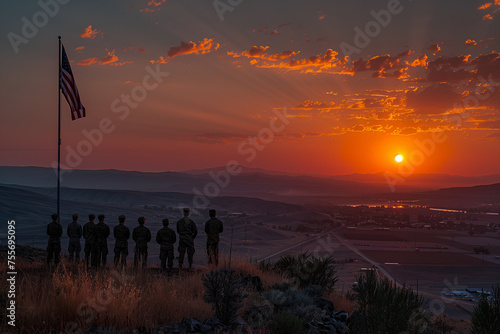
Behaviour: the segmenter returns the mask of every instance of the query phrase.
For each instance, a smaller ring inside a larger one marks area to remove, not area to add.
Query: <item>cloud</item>
[[[147,5],[147,7],[140,10],[140,12],[149,13],[153,13],[153,12],[161,10],[161,5],[167,0],[150,0]]]
[[[428,57],[426,54],[422,54],[414,60],[411,64],[412,67],[422,67],[427,68],[428,64],[427,59],[428,61]]]
[[[493,15],[494,15],[500,11],[500,0],[494,0],[494,2],[489,2],[485,3],[479,7],[478,6],[478,10],[489,11],[489,13],[488,13],[483,16],[483,20],[493,20]]]
[[[112,52],[108,52],[108,54],[98,62],[102,65],[104,65],[114,63],[116,63],[119,59],[115,54],[115,50],[110,51]]]
[[[428,62],[427,70],[428,69],[427,81],[434,82],[455,82],[463,80],[471,80],[476,76],[475,73],[463,68],[469,65],[468,61],[471,55],[464,55],[462,56],[456,56],[450,57],[442,56],[434,60]]]
[[[321,21],[325,19],[326,17],[327,16],[321,13],[318,13],[318,20]]]
[[[480,10],[484,10],[492,6],[492,3],[486,3],[484,4],[477,8]]]
[[[407,72],[408,68],[405,62],[401,62],[401,59],[410,56],[411,52],[412,51],[408,50],[401,53],[394,57],[388,55],[376,56],[366,61],[361,58],[353,62],[353,65],[351,69],[352,73],[356,73],[368,71],[373,72],[371,77],[378,78],[398,78],[396,79],[408,78],[409,76]],[[392,70],[392,72],[388,71]]]
[[[500,140],[500,132],[496,132],[498,133],[493,133],[488,135],[484,137],[485,139],[496,140]]]
[[[203,54],[211,52],[213,47],[213,50],[216,50],[221,46],[212,39],[205,38],[197,44],[191,41],[187,43],[181,42],[181,46],[172,46],[167,54],[169,58],[175,58],[173,57],[184,55],[196,53],[197,54]]]
[[[456,93],[454,87],[445,83],[432,85],[421,89],[406,92],[406,107],[413,109],[416,113],[425,114],[439,114],[449,109],[452,109],[456,103],[458,103],[460,99],[460,95]]]
[[[131,50],[136,51],[142,53],[146,53],[147,51],[147,50],[141,47],[131,46],[128,47],[123,49],[124,52],[131,51]]]
[[[471,48],[478,48],[482,47],[485,48],[489,48],[491,43],[492,45],[494,42],[494,38],[492,37],[487,39],[478,41],[471,39],[467,39],[465,43],[465,46]]]
[[[205,38],[197,43],[191,41],[187,43],[181,41],[181,44],[178,46],[172,46],[169,50],[166,57],[161,56],[158,60],[151,60],[150,63],[167,63],[169,59],[184,55],[195,54],[205,54],[210,52],[213,50],[217,50],[221,44],[215,43],[213,39]]]
[[[95,58],[90,58],[83,60],[80,61],[76,64],[80,65],[85,66],[91,65],[97,63],[97,58],[93,57]]]
[[[79,62],[78,61],[78,65],[86,66],[95,64],[97,63],[101,65],[122,66],[133,62],[129,61],[119,62],[119,58],[115,54],[115,50],[111,50],[113,51],[108,51],[108,54],[102,58],[101,59],[97,59],[96,57],[86,59]]]
[[[497,121],[489,121],[478,124],[477,128],[484,129],[496,130],[500,130],[500,120],[495,120]]]
[[[465,45],[469,47],[473,47],[477,46],[477,42],[474,40],[468,39],[465,41]]]
[[[493,80],[500,80],[500,53],[494,51],[489,54],[479,56],[470,61],[470,65],[475,66],[475,71],[477,76],[482,76],[487,79],[491,74]]]
[[[292,108],[293,109],[309,110],[314,109],[327,109],[332,108],[336,105],[335,104],[334,102],[324,102],[309,100],[305,100],[305,101],[298,105]]]
[[[82,46],[75,48],[75,51],[80,51],[86,48],[85,46]]]
[[[289,58],[298,54],[300,52],[296,52],[289,50],[276,54],[268,54],[265,52],[270,46],[254,46],[247,51],[239,53],[231,51],[227,52],[227,54],[235,58],[242,57],[263,59],[272,61],[276,61],[281,59],[285,59]]]
[[[337,67],[341,67],[348,62],[346,59],[341,59],[337,58],[338,52],[328,49],[324,55],[316,55],[309,58],[301,59],[291,59],[286,62],[281,62],[275,61],[260,63],[255,65],[261,68],[280,68],[290,70],[299,70],[304,73],[335,72]],[[285,51],[285,56],[290,54],[294,56],[299,52]],[[277,57],[281,60],[283,58]],[[342,67],[341,70],[345,70]]]
[[[433,44],[426,48],[426,50],[430,50],[433,54],[434,55],[441,50],[441,46],[440,48],[439,43],[435,43],[437,44]]]
[[[275,29],[269,34],[272,35],[278,35],[279,33],[277,29]]]
[[[96,29],[92,29],[92,26],[90,25],[84,29],[80,36],[82,38],[88,38],[93,39],[98,36],[100,35],[101,37],[103,36],[103,32]]]

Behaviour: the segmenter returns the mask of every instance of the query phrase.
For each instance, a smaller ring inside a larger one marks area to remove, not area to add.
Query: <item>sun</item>
[[[394,157],[396,158],[394,158],[397,163],[401,163],[403,160],[403,156],[400,154],[399,154]]]

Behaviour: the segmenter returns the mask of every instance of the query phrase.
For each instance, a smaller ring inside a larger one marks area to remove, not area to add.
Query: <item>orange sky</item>
[[[361,1],[354,4],[343,1],[244,1],[228,10],[213,7],[215,2],[192,2],[190,6],[181,1],[73,2],[63,5],[53,0],[46,24],[40,21],[48,11],[37,4],[8,3],[2,14],[2,73],[0,96],[2,136],[0,165],[51,166],[57,158],[57,34],[62,37],[87,114],[86,118],[72,121],[66,101],[62,98],[62,167],[85,169],[116,169],[150,171],[183,170],[224,165],[232,159],[246,166],[294,172],[331,174],[403,172],[393,159],[396,154],[402,153],[406,170],[416,173],[442,173],[468,175],[494,174],[500,170],[500,48],[499,37],[500,3],[463,1]],[[38,24],[36,33],[27,34],[26,21]]]

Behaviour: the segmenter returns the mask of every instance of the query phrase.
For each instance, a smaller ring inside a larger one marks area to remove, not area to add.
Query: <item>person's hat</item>
[[[99,214],[98,217],[99,220],[101,220],[105,218],[105,215],[103,214]]]

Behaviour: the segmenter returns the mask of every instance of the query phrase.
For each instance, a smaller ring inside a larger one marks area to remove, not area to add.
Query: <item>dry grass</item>
[[[211,306],[203,301],[204,289],[201,276],[210,270],[210,268],[168,277],[153,271],[135,273],[130,269],[121,274],[111,268],[95,272],[87,272],[83,266],[77,267],[71,266],[63,259],[56,271],[50,272],[42,262],[26,263],[19,259],[16,264],[17,269],[16,296],[16,329],[21,332],[42,333],[53,331],[62,331],[79,332],[93,325],[128,330],[140,327],[153,328],[160,324],[169,324],[179,322],[186,317],[192,317],[203,321],[215,315]],[[260,271],[257,267],[243,260],[232,258],[231,267],[240,275],[260,276],[265,289],[282,280],[280,276]],[[5,265],[2,264],[0,278],[5,286],[7,277]],[[227,259],[221,259],[222,267]],[[2,308],[5,304],[5,300],[1,299]]]

